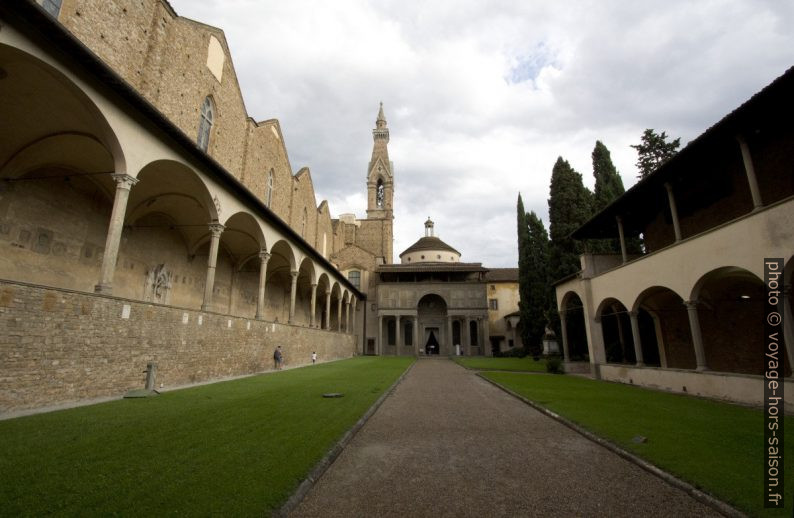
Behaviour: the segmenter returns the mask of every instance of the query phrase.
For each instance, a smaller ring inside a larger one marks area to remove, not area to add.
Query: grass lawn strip
[[[453,357],[454,361],[466,368],[474,370],[503,371],[528,372],[546,372],[546,361],[543,359],[536,361],[532,358],[527,356],[523,358],[513,357],[496,358],[486,357]]]
[[[527,376],[522,374],[491,372],[482,376],[505,387],[636,455],[747,513],[759,516],[791,516],[794,495],[789,482],[786,492],[786,510],[763,509],[762,471],[764,458],[763,417],[760,410],[692,397],[569,376]],[[794,468],[794,417],[785,417],[786,429],[785,472],[791,473]],[[631,439],[639,435],[649,438],[646,443],[635,444]]]
[[[0,516],[39,516],[47,514],[140,516],[144,514],[221,515],[262,515],[277,510],[324,455],[410,365],[414,358],[358,358],[166,393],[155,398],[125,400],[2,421],[0,431]],[[342,392],[346,396],[332,400],[320,397],[326,392]]]

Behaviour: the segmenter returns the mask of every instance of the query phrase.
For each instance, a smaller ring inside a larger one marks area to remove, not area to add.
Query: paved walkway
[[[419,360],[408,375],[360,431],[291,516],[359,516],[478,516],[720,516],[714,511],[661,480],[485,382],[449,360]]]

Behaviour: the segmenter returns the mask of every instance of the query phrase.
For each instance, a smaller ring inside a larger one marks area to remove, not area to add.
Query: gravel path
[[[719,516],[716,512],[654,476],[519,401],[446,359],[420,360],[326,472],[291,516],[317,517],[430,516],[627,516]]]

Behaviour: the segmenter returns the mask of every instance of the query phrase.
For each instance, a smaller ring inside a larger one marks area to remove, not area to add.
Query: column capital
[[[664,182],[664,184],[663,184],[668,193],[672,193],[672,186],[670,182]]]
[[[220,237],[221,233],[225,230],[225,226],[221,224],[218,222],[211,222],[208,226],[211,233],[213,237]]]
[[[638,310],[633,310],[628,312],[630,318],[635,318],[635,320],[638,316],[639,312]]]
[[[129,190],[133,186],[138,183],[138,179],[132,176],[125,173],[112,173],[111,176],[115,182],[118,188]]]
[[[618,215],[616,215],[615,218],[618,224],[621,225],[623,221],[623,220],[622,216]]]
[[[313,288],[315,291],[318,285],[318,283],[316,282],[315,282],[311,283],[312,290]]]
[[[291,278],[292,276],[293,281],[297,280],[297,279],[299,275],[299,271],[295,270],[294,270],[290,272]]]
[[[684,304],[688,310],[691,310],[696,309],[699,302],[698,300],[688,300],[684,302]]]
[[[267,264],[270,258],[271,258],[271,254],[266,251],[268,250],[263,249],[259,251],[258,255],[260,259],[263,264]]]

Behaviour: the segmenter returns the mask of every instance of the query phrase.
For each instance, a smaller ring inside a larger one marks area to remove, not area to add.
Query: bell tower
[[[381,220],[382,250],[384,261],[389,265],[392,261],[393,217],[393,195],[394,191],[393,164],[389,159],[388,151],[389,131],[383,109],[383,103],[380,104],[376,122],[376,127],[373,131],[373,147],[372,156],[368,166],[367,183],[368,197],[367,220]]]

